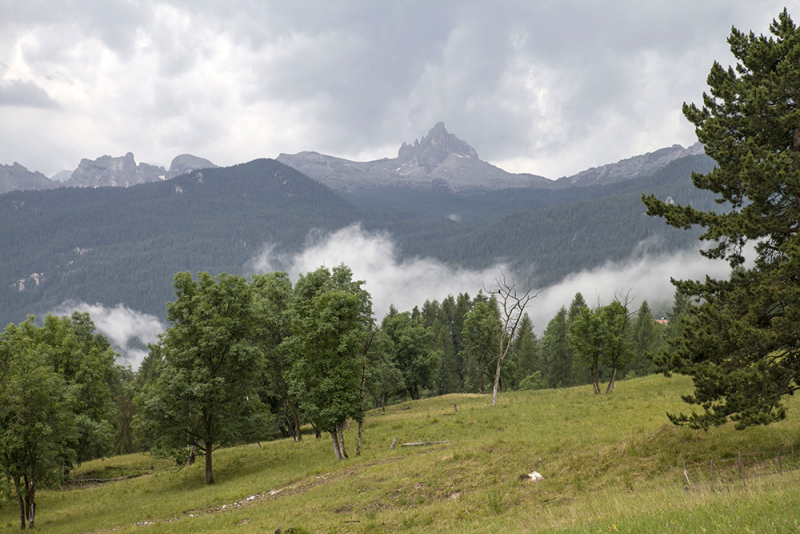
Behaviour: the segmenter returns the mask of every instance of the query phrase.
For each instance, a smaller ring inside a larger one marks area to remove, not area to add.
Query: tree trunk
[[[28,527],[30,529],[34,529],[35,509],[35,493],[36,489],[35,484],[31,484],[28,490],[28,495],[26,501],[27,506],[26,507]]]
[[[23,493],[20,487],[20,477],[17,475],[12,475],[13,480],[17,496],[20,514],[20,529],[25,531],[26,525],[26,507],[25,502],[23,497]]]
[[[194,445],[187,444],[187,456],[186,465],[193,465],[195,461],[196,457],[196,446]]]
[[[615,381],[615,377],[617,372],[617,368],[615,366],[612,370],[612,372],[608,386],[606,392],[606,394],[613,392]]]
[[[293,418],[295,437],[295,441],[300,442],[302,438],[298,414],[297,410],[291,400],[288,400],[288,402]]]
[[[335,456],[337,460],[343,460],[339,446],[339,442],[337,432],[333,431],[334,432],[330,432],[332,440],[334,452]]]
[[[382,412],[385,412],[385,407],[386,405],[385,400],[386,394],[384,390],[381,395],[381,404]]]
[[[362,445],[363,429],[363,422],[359,422],[358,425],[358,437],[356,453],[357,456],[360,456],[361,452]]]
[[[210,485],[215,483],[213,478],[212,465],[212,457],[213,443],[209,441],[205,441],[205,469],[206,483]]]
[[[500,382],[501,367],[503,359],[502,355],[498,360],[493,388],[492,406],[495,406]]]
[[[592,372],[592,376],[593,390],[595,395],[599,395],[601,392],[599,384],[599,380],[598,369],[593,367]]]
[[[346,452],[343,431],[344,433],[344,422],[338,427],[338,434],[339,444],[341,455],[343,459],[349,458]]]
[[[478,362],[479,368],[479,373],[481,378],[481,382],[480,391],[482,394],[485,393],[485,380],[482,364],[479,358]]]

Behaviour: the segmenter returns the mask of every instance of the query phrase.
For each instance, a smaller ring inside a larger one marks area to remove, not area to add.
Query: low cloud
[[[501,263],[483,270],[472,270],[454,267],[432,258],[402,259],[389,233],[368,233],[357,224],[332,233],[311,235],[305,249],[294,255],[277,255],[272,247],[266,247],[247,267],[253,272],[287,271],[295,281],[299,274],[315,270],[322,265],[330,268],[343,263],[351,268],[356,279],[365,280],[365,288],[372,295],[374,312],[379,319],[383,317],[392,303],[402,312],[423,304],[425,300],[441,300],[452,294],[467,292],[473,297],[481,288],[489,288],[502,269],[513,277],[506,265]],[[727,263],[705,259],[695,249],[666,254],[651,252],[656,248],[653,243],[642,243],[633,259],[622,262],[609,262],[597,268],[570,275],[559,283],[546,289],[532,303],[527,310],[539,335],[561,306],[568,306],[575,294],[580,291],[591,306],[596,302],[607,303],[617,295],[629,294],[636,308],[645,299],[652,304],[671,300],[675,291],[669,277],[680,279],[702,279],[706,274],[719,278],[726,278],[730,269]]]
[[[652,305],[661,302],[671,302],[675,289],[669,278],[701,280],[707,275],[713,278],[726,278],[731,270],[725,261],[712,261],[700,255],[698,250],[690,249],[671,253],[647,253],[622,262],[609,262],[597,268],[572,274],[557,284],[548,288],[537,297],[528,310],[539,336],[561,306],[568,307],[577,292],[581,292],[588,305],[592,307],[598,303],[604,305],[609,303],[617,296],[622,298],[627,294],[632,300],[632,307],[638,309],[642,301],[646,300]]]
[[[131,367],[136,370],[148,353],[147,344],[157,342],[159,336],[165,329],[163,323],[155,316],[135,311],[120,304],[112,308],[97,304],[92,305],[82,302],[65,302],[49,313],[56,315],[70,315],[73,311],[88,312],[98,331],[105,335],[116,351],[120,353],[119,363]]]
[[[343,263],[351,268],[355,278],[366,281],[364,288],[372,295],[374,312],[380,320],[387,312],[391,304],[402,311],[410,310],[416,305],[422,305],[425,300],[442,300],[449,295],[467,291],[472,296],[498,273],[496,267],[480,271],[469,270],[450,266],[436,259],[426,258],[402,259],[390,235],[384,232],[374,233],[365,231],[358,225],[352,225],[326,236],[312,234],[305,249],[297,254],[289,256],[275,254],[273,249],[268,247],[249,264],[249,268],[254,272],[287,271],[295,281],[297,276],[324,266],[331,268]]]

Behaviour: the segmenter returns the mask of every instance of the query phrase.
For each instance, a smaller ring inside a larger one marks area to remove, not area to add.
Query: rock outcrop
[[[21,164],[15,162],[11,165],[0,165],[0,194],[16,190],[37,190],[57,188],[60,184],[49,179],[43,174],[37,171],[30,171]]]
[[[190,154],[183,154],[178,156],[177,156],[172,160],[169,171],[166,176],[166,179],[170,179],[196,170],[210,168],[216,168],[217,166],[210,161]]]
[[[92,187],[111,186],[126,187],[143,183],[165,180],[167,172],[163,167],[151,165],[144,163],[136,164],[133,153],[129,152],[124,156],[120,157],[102,156],[94,160],[82,159],[79,165],[65,185],[73,187]]]
[[[562,186],[604,185],[654,173],[676,159],[704,153],[704,146],[700,143],[696,143],[687,149],[678,144],[649,153],[622,160],[616,163],[591,168],[572,176],[558,179],[556,183]]]

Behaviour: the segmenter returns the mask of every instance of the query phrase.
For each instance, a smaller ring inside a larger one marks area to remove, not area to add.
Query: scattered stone
[[[544,478],[539,472],[535,471],[534,471],[527,475],[524,475],[520,478],[523,478],[527,477],[531,482],[536,482],[540,481],[545,479]]]

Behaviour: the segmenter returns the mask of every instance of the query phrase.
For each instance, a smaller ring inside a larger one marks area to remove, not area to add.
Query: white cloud
[[[357,224],[330,234],[313,236],[304,250],[294,255],[280,256],[268,247],[250,262],[249,268],[255,272],[286,271],[296,280],[298,274],[312,271],[323,265],[330,268],[343,263],[351,268],[356,279],[366,280],[365,288],[372,295],[374,312],[380,320],[392,303],[402,312],[421,305],[428,299],[442,301],[447,295],[465,292],[474,297],[481,288],[489,288],[502,269],[508,273],[508,266],[501,264],[479,271],[453,267],[431,258],[417,258],[402,260],[389,234],[366,232]],[[637,308],[643,299],[653,303],[671,300],[675,291],[669,279],[702,279],[706,274],[723,279],[730,272],[727,263],[705,259],[694,249],[669,254],[646,252],[655,248],[654,243],[641,243],[633,259],[624,262],[608,263],[598,268],[570,275],[561,282],[548,288],[532,301],[527,311],[539,335],[561,306],[568,306],[576,293],[580,291],[591,306],[598,299],[605,304],[618,295],[630,294]]]
[[[402,260],[389,234],[365,232],[359,225],[352,225],[328,235],[313,236],[304,250],[294,256],[279,256],[269,247],[250,262],[249,266],[253,271],[264,272],[275,270],[285,270],[296,280],[297,276],[324,266],[331,268],[343,263],[352,269],[355,279],[365,280],[365,289],[372,295],[374,311],[379,320],[386,314],[391,304],[401,310],[409,310],[416,305],[422,305],[426,299],[440,301],[449,295],[467,291],[472,296],[497,274],[496,268],[479,271],[475,271],[449,266],[437,260],[428,258],[417,258]]]
[[[119,304],[112,308],[97,304],[92,305],[82,302],[65,302],[49,313],[56,315],[70,315],[73,311],[88,312],[98,331],[105,335],[114,348],[120,353],[120,365],[130,365],[135,371],[147,355],[147,344],[157,342],[159,334],[163,333],[165,328],[162,322],[154,316],[136,311]]]

